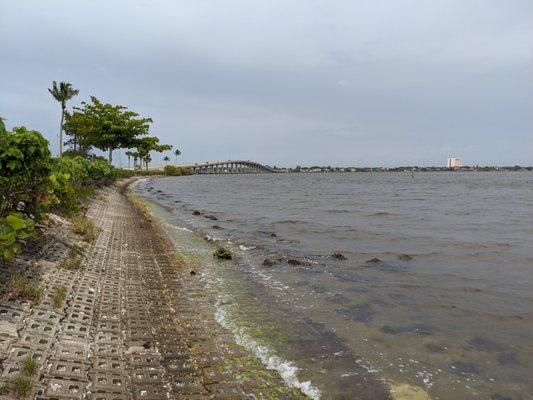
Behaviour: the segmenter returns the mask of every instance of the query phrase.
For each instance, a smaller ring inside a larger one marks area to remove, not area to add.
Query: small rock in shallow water
[[[298,266],[309,266],[311,265],[310,262],[309,262],[305,260],[292,259],[288,259],[287,261],[289,265]]]
[[[376,257],[375,257],[369,260],[367,260],[367,263],[371,264],[375,264],[380,263],[383,261]]]
[[[192,270],[190,272],[191,277],[192,276],[193,276],[197,274],[196,271]]]
[[[213,229],[217,229],[218,230],[223,229],[223,228],[217,225],[213,225],[212,227]]]
[[[215,216],[213,215],[205,215],[205,218],[212,220],[216,220],[215,221],[219,219]]]
[[[263,261],[262,265],[266,267],[272,267],[274,264],[274,262],[268,258]]]
[[[413,257],[407,254],[403,254],[398,257],[398,258],[403,261],[410,261],[414,258]]]
[[[339,260],[346,260],[346,258],[342,253],[338,252],[334,252],[331,254],[331,258],[333,258]]]
[[[194,215],[201,215],[201,212],[197,210],[195,210],[191,213]]]

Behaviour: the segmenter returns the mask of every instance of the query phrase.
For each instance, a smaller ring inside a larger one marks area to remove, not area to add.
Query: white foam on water
[[[291,361],[287,361],[278,356],[270,349],[257,343],[247,334],[243,328],[237,326],[232,320],[227,309],[227,306],[223,306],[220,301],[217,300],[215,316],[216,321],[223,327],[229,330],[234,334],[237,344],[241,345],[253,353],[270,369],[278,371],[282,378],[288,386],[299,389],[300,391],[313,400],[319,400],[321,397],[321,391],[313,385],[310,381],[301,382],[297,377],[298,367]]]

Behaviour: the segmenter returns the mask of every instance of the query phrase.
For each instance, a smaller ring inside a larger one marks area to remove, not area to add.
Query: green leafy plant
[[[2,258],[8,262],[21,250],[21,246],[20,241],[24,240],[32,235],[34,231],[34,221],[30,218],[26,217],[21,213],[17,212],[13,212],[4,217],[0,217],[0,258]]]

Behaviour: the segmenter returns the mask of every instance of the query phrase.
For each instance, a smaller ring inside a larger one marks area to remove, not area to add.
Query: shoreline
[[[68,223],[61,219],[45,232],[63,237],[62,241],[52,241],[39,245],[29,244],[10,269],[11,275],[22,274],[43,292],[43,300],[38,304],[4,295],[0,303],[3,317],[0,326],[2,371],[0,386],[21,382],[26,353],[35,358],[37,367],[30,379],[30,390],[22,394],[3,388],[18,398],[32,397],[47,398],[148,398],[152,399],[181,398],[207,399],[214,398],[273,398],[302,399],[306,398],[299,390],[288,387],[277,372],[267,368],[251,353],[236,343],[232,334],[215,322],[212,299],[205,295],[202,280],[169,246],[169,242],[157,224],[127,197],[125,191],[135,179],[120,182],[102,191],[91,201],[87,215],[100,231],[96,241],[83,250],[83,266],[75,271],[59,268],[71,249],[81,241],[71,231]],[[64,286],[64,301],[56,308],[52,303],[55,290]],[[1,283],[6,283],[11,276],[4,271]]]

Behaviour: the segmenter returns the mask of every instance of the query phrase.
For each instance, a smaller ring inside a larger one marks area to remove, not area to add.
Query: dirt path
[[[19,261],[10,266],[0,265],[0,282],[5,283],[15,274],[21,273],[44,290],[44,299],[37,306],[27,301],[4,297],[0,302],[0,337],[1,383],[9,382],[21,374],[22,364],[28,355],[36,357],[39,370],[33,377],[34,386],[29,397],[40,399],[91,399],[108,400],[131,399],[283,399],[304,398],[298,390],[287,388],[277,373],[263,367],[256,358],[235,344],[231,336],[214,321],[212,301],[203,289],[201,280],[190,274],[190,269],[174,264],[172,254],[164,241],[141,214],[129,202],[116,186],[108,189],[92,203],[86,214],[101,231],[96,241],[87,248],[83,268],[76,270],[58,269],[58,261],[67,258],[68,246],[50,238],[46,244],[30,242]],[[66,287],[66,300],[59,309],[53,306],[53,297],[59,287]],[[56,237],[72,238],[65,225],[54,228]]]

